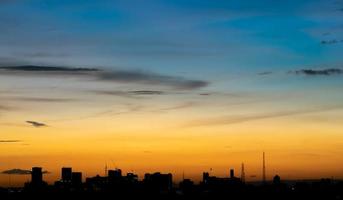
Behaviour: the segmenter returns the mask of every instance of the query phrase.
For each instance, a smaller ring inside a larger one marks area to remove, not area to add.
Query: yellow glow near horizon
[[[177,180],[183,171],[195,180],[200,180],[202,172],[213,168],[213,173],[220,176],[227,175],[229,168],[236,168],[236,174],[240,175],[240,164],[244,162],[246,167],[247,180],[259,179],[261,172],[261,151],[267,151],[267,161],[268,179],[277,174],[284,178],[299,178],[342,177],[342,173],[339,168],[343,163],[343,159],[339,156],[342,152],[342,143],[343,137],[340,132],[341,125],[325,124],[326,123],[316,124],[303,120],[299,122],[302,117],[268,119],[223,126],[197,127],[177,127],[184,119],[180,118],[170,121],[170,116],[165,119],[151,115],[151,116],[143,119],[136,115],[119,118],[106,118],[69,122],[57,127],[36,128],[26,127],[8,127],[2,128],[3,136],[10,139],[12,135],[22,138],[22,142],[18,144],[2,144],[0,158],[3,164],[1,170],[16,168],[23,168],[28,169],[32,166],[41,166],[53,173],[45,176],[49,182],[59,178],[60,168],[64,166],[71,166],[75,169],[84,172],[84,177],[94,175],[98,173],[102,174],[106,163],[112,168],[119,167],[126,171],[134,171],[142,177],[144,172],[162,171],[174,173]],[[6,183],[9,178],[3,176],[1,183]],[[256,178],[249,177],[256,174]]]

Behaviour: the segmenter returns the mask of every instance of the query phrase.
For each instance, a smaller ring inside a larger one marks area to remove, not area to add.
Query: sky
[[[262,173],[262,152],[266,152],[267,178],[271,179],[276,173],[285,179],[302,179],[326,177],[342,178],[343,152],[343,64],[343,0],[292,0],[284,1],[262,0],[143,0],[0,0],[0,171],[15,169],[29,170],[33,166],[40,166],[49,172],[43,178],[50,182],[60,178],[60,167],[72,166],[74,170],[82,171],[84,176],[103,175],[105,165],[109,168],[120,168],[125,172],[136,172],[141,178],[145,172],[172,172],[176,181],[184,175],[189,178],[200,180],[202,172],[211,170],[211,175],[228,176],[230,168],[234,168],[239,177],[241,162],[245,163],[246,179],[253,181],[260,180]],[[26,174],[11,174],[1,173],[0,185],[19,185],[31,178]]]

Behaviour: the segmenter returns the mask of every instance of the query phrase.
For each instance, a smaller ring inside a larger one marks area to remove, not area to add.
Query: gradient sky
[[[59,178],[61,166],[69,166],[84,172],[84,176],[103,174],[105,165],[122,168],[124,172],[134,171],[142,177],[143,173],[158,171],[174,173],[177,180],[184,172],[187,177],[199,180],[202,172],[212,168],[212,174],[220,176],[228,175],[229,168],[235,168],[239,176],[239,166],[244,161],[248,180],[260,180],[262,151],[266,151],[268,179],[277,173],[283,178],[304,178],[333,177],[342,178],[343,152],[343,59],[343,0],[294,0],[285,1],[263,0],[236,1],[226,0],[59,0],[0,0],[0,171],[16,168],[29,169],[33,166],[40,166],[51,172],[44,179],[51,181]],[[9,175],[1,174],[0,185],[18,184],[30,178],[24,175]]]

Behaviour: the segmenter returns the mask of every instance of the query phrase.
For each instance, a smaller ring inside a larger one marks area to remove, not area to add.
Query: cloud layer
[[[27,175],[31,174],[31,171],[30,170],[18,169],[9,169],[11,170],[6,170],[2,172],[2,174],[15,175]]]
[[[11,170],[6,170],[0,173],[3,173],[1,174],[16,175],[29,175],[31,174],[31,170],[19,169],[9,169]],[[43,174],[51,173],[47,171],[42,171]]]
[[[293,116],[305,114],[309,114],[313,113],[329,111],[343,108],[343,106],[339,105],[335,105],[337,106],[325,106],[313,108],[282,111],[277,112],[263,113],[252,115],[241,115],[225,116],[200,120],[196,120],[186,124],[185,127],[211,126],[222,125],[228,125],[241,123],[259,120],[275,118]]]
[[[47,125],[43,123],[34,121],[26,121],[26,123],[28,123],[37,128],[46,127]]]
[[[21,140],[0,140],[0,143],[14,143],[21,142]]]
[[[324,75],[328,76],[331,75],[343,74],[343,70],[338,68],[330,68],[328,69],[303,69],[295,71],[293,71],[293,73],[303,75],[313,76]]]
[[[99,81],[115,82],[128,84],[132,83],[139,84],[154,85],[166,86],[178,89],[187,90],[197,89],[205,87],[209,84],[207,81],[199,80],[193,80],[175,76],[163,75],[151,72],[135,70],[117,70],[107,71],[94,68],[81,68],[61,67],[39,66],[27,65],[29,66],[0,67],[0,71],[10,74],[15,75],[25,74],[26,75],[34,75],[38,76],[43,74],[44,75],[68,75],[75,76],[92,78]]]

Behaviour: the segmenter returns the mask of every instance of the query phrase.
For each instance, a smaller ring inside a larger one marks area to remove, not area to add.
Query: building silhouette
[[[25,184],[25,188],[16,190],[12,188],[6,189],[0,188],[0,199],[25,199],[202,199],[250,199],[280,199],[284,200],[289,199],[317,199],[332,200],[343,199],[343,181],[336,181],[328,178],[312,181],[301,181],[293,182],[281,181],[280,175],[275,175],[272,182],[266,182],[260,181],[259,184],[246,182],[244,183],[240,178],[236,177],[234,169],[230,169],[228,175],[223,177],[212,176],[207,172],[203,172],[203,179],[200,184],[195,184],[192,180],[184,178],[179,184],[173,184],[173,177],[171,173],[164,174],[159,172],[153,173],[146,173],[143,180],[139,180],[137,175],[133,173],[128,173],[124,176],[121,169],[108,170],[107,176],[101,176],[87,177],[85,182],[82,181],[82,172],[73,172],[72,168],[64,167],[61,170],[61,179],[53,185],[48,185],[44,182],[43,177],[44,172],[41,167],[32,167],[31,181]]]
[[[72,180],[72,168],[68,167],[63,167],[61,170],[61,181],[65,183],[70,183]]]
[[[168,173],[169,174],[163,174],[159,172],[157,172],[152,174],[148,173],[145,174],[143,182],[149,189],[156,190],[160,192],[169,192],[171,191],[173,182],[172,181],[172,174]]]
[[[39,185],[43,183],[43,177],[42,168],[40,167],[33,167],[31,173],[31,184],[35,185]]]
[[[82,173],[80,172],[72,172],[71,177],[71,182],[73,187],[81,187],[82,185]]]

